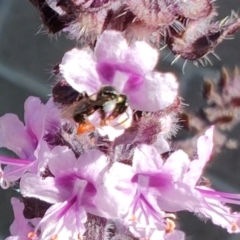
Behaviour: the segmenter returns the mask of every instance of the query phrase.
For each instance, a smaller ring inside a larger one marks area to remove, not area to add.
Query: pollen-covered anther
[[[79,240],[83,240],[83,238],[81,234],[79,233],[78,232],[77,239]]]
[[[234,232],[238,230],[239,228],[237,224],[238,223],[233,222],[235,223],[232,223],[231,230]]]
[[[0,185],[2,189],[7,189],[11,186],[10,182],[6,180],[3,178],[2,177],[2,173],[0,173]]]
[[[170,233],[174,231],[176,226],[175,222],[172,220],[168,218],[166,218],[166,226],[165,233]]]
[[[57,234],[53,236],[52,236],[50,240],[58,240],[58,235]]]
[[[27,236],[27,238],[33,240],[37,239],[37,234],[34,232],[29,232]]]
[[[131,215],[133,216],[129,219],[129,221],[136,222],[137,221],[137,217],[135,215]]]

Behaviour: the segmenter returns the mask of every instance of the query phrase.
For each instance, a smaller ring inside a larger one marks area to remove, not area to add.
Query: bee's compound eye
[[[122,96],[118,96],[118,101],[119,103],[124,101],[124,98]]]
[[[77,131],[78,134],[82,134],[87,132],[91,132],[95,130],[95,128],[90,122],[87,122],[79,124]]]

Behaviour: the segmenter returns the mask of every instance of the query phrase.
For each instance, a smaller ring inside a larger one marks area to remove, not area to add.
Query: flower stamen
[[[233,222],[235,223],[232,223],[231,230],[234,232],[238,230],[239,228],[237,224],[238,223]]]
[[[10,182],[0,176],[0,185],[3,189],[7,189],[11,186]]]
[[[58,239],[58,235],[55,235],[51,237],[51,240],[57,240]]]
[[[79,232],[77,238],[79,240],[83,240],[83,238],[81,234]]]
[[[165,233],[170,233],[174,231],[176,226],[175,222],[172,220],[168,218],[166,218],[166,226]]]
[[[32,240],[37,239],[37,234],[34,232],[29,232],[27,236],[29,240],[30,238]]]
[[[129,221],[136,222],[137,221],[137,217],[135,215],[131,215],[133,216],[129,219]]]

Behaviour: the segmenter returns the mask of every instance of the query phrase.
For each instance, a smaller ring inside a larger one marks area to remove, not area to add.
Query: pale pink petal
[[[170,149],[169,143],[168,142],[164,137],[160,135],[157,139],[153,144],[154,147],[159,154],[162,154],[169,151]]]
[[[60,188],[61,187],[57,186],[56,185],[55,179],[52,177],[48,177],[44,179],[41,177],[33,173],[27,173],[21,178],[20,185],[20,190],[21,194],[25,197],[31,197],[36,198],[49,203],[53,203],[61,202],[65,200],[70,196],[71,192],[69,192],[73,189]]]
[[[40,99],[36,97],[30,97],[25,101],[24,108],[24,116],[25,122],[27,129],[32,136],[33,140],[37,141],[42,135],[43,125],[42,127],[42,122],[44,107],[44,105],[42,104]]]
[[[106,31],[102,33],[102,34],[99,38],[96,44],[95,51],[95,55],[98,62],[104,61],[105,62],[113,62],[123,63],[124,59],[122,55],[123,52],[128,49],[128,44],[126,40],[120,32],[114,31]]]
[[[75,165],[77,160],[72,150],[67,147],[60,146],[56,146],[51,152],[51,156],[50,154],[49,159],[48,165],[51,172],[54,176],[65,173],[70,170],[71,171],[72,171]]]
[[[29,239],[27,236],[29,232],[33,232],[34,228],[34,226],[36,226],[40,220],[40,218],[29,219],[25,219],[23,215],[24,205],[21,201],[15,198],[13,198],[12,197],[11,202],[13,208],[14,216],[14,220],[11,226],[10,227],[11,236],[5,239],[10,240],[27,240]]]
[[[70,180],[73,176],[77,177],[80,176],[85,179],[87,179],[91,182],[96,183],[98,178],[100,180],[103,173],[108,164],[107,156],[100,151],[95,149],[90,150],[84,154],[82,154],[77,160],[71,149],[64,147],[57,146],[53,149],[51,153],[52,155],[49,159],[49,169],[54,176],[66,179],[66,182],[68,176]]]
[[[10,228],[10,231],[12,235],[17,235],[23,230],[27,227],[27,221],[24,217],[23,215],[24,205],[21,201],[16,198],[11,198],[11,203],[13,208],[14,214],[14,218],[15,218],[13,223]],[[30,225],[29,228],[30,230]]]
[[[206,163],[210,160],[211,155],[213,147],[213,135],[214,127],[212,126],[206,131],[205,135],[199,137],[198,142],[197,140],[198,159],[193,160],[190,164],[189,166],[189,170],[185,175],[183,181],[193,186],[195,186],[197,182],[201,176]]]
[[[55,126],[59,123],[60,116],[59,111],[56,107],[51,98],[49,100],[46,104],[43,104],[39,98],[35,97],[29,97],[25,102],[24,108],[25,112],[24,115],[26,127],[28,132],[31,136],[33,140],[34,141],[38,142],[42,137],[46,130],[46,129],[50,128],[50,129]]]
[[[10,236],[5,239],[6,240],[29,240],[26,238],[24,239],[24,238],[17,236]]]
[[[126,66],[130,69],[134,69],[135,72],[141,75],[149,72],[153,70],[157,63],[159,55],[158,51],[154,48],[153,48],[145,42],[143,41],[137,41],[132,44],[123,54],[124,54],[124,62]]]
[[[34,142],[27,132],[23,124],[18,118],[16,115],[12,114],[6,114],[0,118],[0,147],[4,147],[7,148],[17,154],[20,158],[27,159],[33,157],[33,153],[35,149],[36,146]]]
[[[169,158],[167,159],[162,168],[162,171],[165,172],[169,173],[169,175],[171,175],[175,182],[176,181],[181,181],[183,177],[189,166],[190,162],[190,161],[187,154],[183,151],[182,150],[178,150],[171,154]]]
[[[75,48],[65,53],[65,54],[60,65],[59,64],[60,72],[61,74],[68,83],[69,84],[76,90],[81,93],[81,92],[85,92],[89,94],[90,95],[95,93],[99,88],[101,84],[99,80],[98,75],[96,71],[96,61],[94,58],[93,52],[88,48],[86,48],[82,50]]]
[[[158,204],[160,208],[164,211],[169,212],[175,212],[185,210],[193,212],[197,211],[203,200],[202,195],[196,190],[192,188],[186,184],[184,184],[181,182],[177,182],[170,188],[166,188],[161,190],[161,195],[158,199]]]
[[[117,129],[111,126],[102,126],[97,129],[99,134],[102,136],[108,136],[109,141],[113,141],[118,137],[123,134],[125,130],[124,128],[122,129]]]
[[[130,104],[133,109],[144,111],[150,111],[154,112],[165,108],[172,104],[176,98],[178,93],[178,84],[174,75],[170,73],[165,73],[151,72],[145,76],[145,80],[143,82],[139,87],[139,88],[127,93],[129,97]]]
[[[202,215],[202,219],[204,215],[206,218],[210,218],[211,220],[214,224],[226,229],[230,233],[238,233],[240,230],[239,226],[235,228],[234,226],[237,222],[238,217],[239,219],[239,214],[236,214],[232,213],[230,208],[221,204],[218,200],[207,198],[205,198],[205,200],[206,206],[203,205],[203,207],[198,209],[198,210]]]
[[[133,225],[130,226],[129,229],[134,236],[137,237],[142,240],[148,239],[151,240],[164,240],[165,233],[165,229],[158,230],[156,226],[157,225],[152,224],[152,226],[148,221],[148,224],[142,224],[138,222],[137,224]]]
[[[154,172],[155,172],[159,169],[161,169],[163,161],[162,161],[161,157],[154,147],[149,145],[143,144],[139,144],[136,148],[134,152],[133,160],[133,164],[132,166],[135,173]]]
[[[106,155],[100,151],[96,149],[92,149],[87,152],[88,153],[83,154],[77,159],[75,167],[80,173],[83,178],[95,184],[95,185],[99,184],[99,180],[101,184],[102,182],[102,178],[104,174],[108,168],[109,163],[108,159]]]
[[[97,190],[97,193],[95,197],[95,204],[99,212],[103,217],[116,219],[125,215],[128,210],[131,203],[135,194],[136,188],[136,184],[131,183],[131,178],[133,177],[133,173],[131,167],[127,165],[115,162],[112,166],[106,174],[105,172],[104,184],[99,186]]]
[[[212,153],[213,145],[213,138],[214,126],[212,126],[204,133],[206,134],[200,137],[199,138],[197,142],[198,156],[199,160],[201,161],[203,165],[209,160]]]
[[[85,227],[84,224],[87,219],[87,215],[85,211],[82,207],[77,204],[77,201],[70,203],[70,201],[66,201],[64,202],[55,204],[48,209],[44,217],[41,221],[41,231],[42,233],[40,237],[41,240],[46,239],[53,239],[56,235],[58,240],[76,239],[83,235],[85,231]]]

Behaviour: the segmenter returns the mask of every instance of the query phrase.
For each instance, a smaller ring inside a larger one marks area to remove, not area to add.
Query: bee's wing
[[[92,101],[96,101],[97,99],[98,93],[95,93],[91,95],[90,94],[89,99],[91,99]]]
[[[80,102],[76,102],[76,103],[71,104],[73,105],[63,107],[62,111],[61,112],[61,117],[66,119],[73,118],[75,110],[79,103]]]
[[[75,116],[73,115],[82,114],[87,114],[87,115],[92,113],[97,109],[102,106],[104,102],[99,100],[100,101],[94,101],[90,99],[83,99],[79,101],[75,103],[74,102],[71,106],[67,106],[62,109],[61,116],[63,118],[72,118]]]

